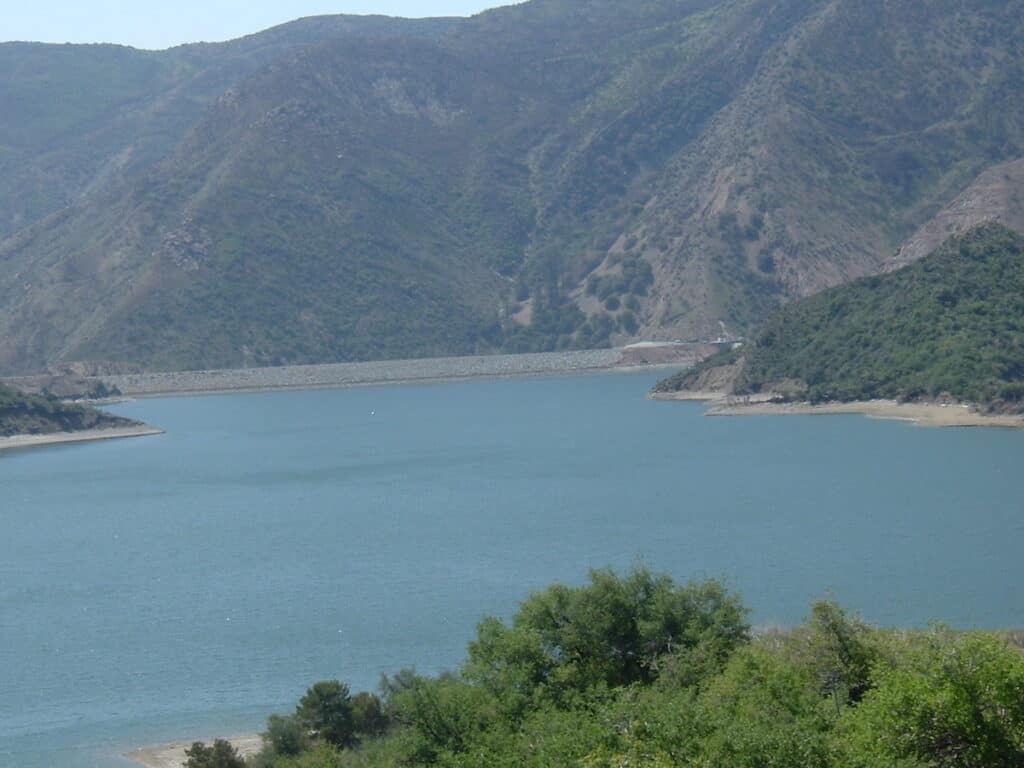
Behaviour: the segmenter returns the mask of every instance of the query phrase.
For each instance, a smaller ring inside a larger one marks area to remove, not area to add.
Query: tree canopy
[[[237,751],[228,741],[221,739],[216,739],[211,746],[200,742],[195,742],[185,750],[186,759],[185,768],[245,768],[245,762],[240,756]]]
[[[678,585],[669,577],[637,568],[621,576],[607,569],[593,571],[583,586],[554,585],[527,598],[508,622],[489,617],[481,621],[461,672],[428,677],[406,669],[382,680],[380,697],[365,692],[352,696],[340,681],[319,682],[307,691],[293,715],[269,718],[265,751],[251,760],[251,768],[398,768],[402,766],[442,766],[446,768],[622,768],[628,767],[743,768],[1018,768],[1024,764],[1024,654],[997,633],[876,629],[827,600],[813,604],[807,622],[792,629],[751,633],[741,601],[715,580]],[[220,768],[219,764],[196,763],[188,768]]]

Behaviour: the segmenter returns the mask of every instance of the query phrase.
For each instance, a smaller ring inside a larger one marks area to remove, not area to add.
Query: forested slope
[[[978,404],[987,410],[1017,412],[1024,410],[1024,236],[997,224],[986,224],[949,240],[938,251],[911,265],[890,274],[862,279],[789,305],[766,321],[751,345],[705,361],[701,366],[660,383],[656,390],[665,392],[689,389],[711,368],[739,363],[732,394],[779,392],[790,398],[829,401],[868,400],[878,398],[913,400],[945,398]]]
[[[137,425],[134,421],[110,415],[84,405],[63,403],[52,397],[24,394],[14,389],[0,384],[0,437],[25,434],[46,434],[58,432],[69,432]]]

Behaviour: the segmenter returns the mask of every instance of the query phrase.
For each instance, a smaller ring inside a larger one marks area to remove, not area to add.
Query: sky
[[[188,42],[216,42],[244,36],[299,17],[327,14],[380,14],[411,17],[446,16],[468,16],[491,7],[507,4],[513,0],[330,0],[24,0],[9,2],[0,18],[0,40],[85,43],[104,42],[119,43],[139,48],[160,49]]]

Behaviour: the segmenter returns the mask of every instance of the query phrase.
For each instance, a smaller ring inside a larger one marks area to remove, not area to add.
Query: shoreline
[[[935,403],[903,403],[892,400],[879,400],[816,404],[805,402],[772,402],[768,399],[743,401],[722,393],[702,392],[681,392],[677,393],[653,393],[651,399],[706,402],[710,406],[705,415],[711,416],[792,415],[859,415],[874,419],[903,421],[917,426],[932,428],[977,427],[1022,429],[1024,425],[1024,415],[998,414],[983,414],[976,411],[970,405],[958,403],[945,404]]]
[[[194,741],[203,741],[208,744],[213,744],[214,738],[203,740],[181,741],[158,745],[145,747],[123,754],[126,758],[146,768],[181,768],[185,762],[185,749],[190,747]],[[236,735],[224,739],[233,745],[242,757],[247,757],[260,751],[262,747],[262,738],[257,734]]]
[[[164,434],[164,430],[144,425],[140,426],[103,429],[85,430],[77,432],[63,432],[44,434],[37,434],[17,435],[6,437],[0,437],[0,451],[23,449],[56,445],[150,436]]]

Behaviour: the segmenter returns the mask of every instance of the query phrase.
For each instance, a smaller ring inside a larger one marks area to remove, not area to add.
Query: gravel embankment
[[[622,349],[597,350],[526,354],[422,359],[189,372],[132,374],[100,377],[109,386],[116,386],[125,396],[213,393],[211,392],[354,386],[375,384],[419,382],[490,377],[571,373],[610,369],[623,363]]]
[[[31,448],[63,444],[80,443],[149,436],[163,434],[163,430],[143,425],[127,427],[85,430],[74,432],[64,432],[41,434],[23,434],[4,437],[0,437],[0,451]]]

